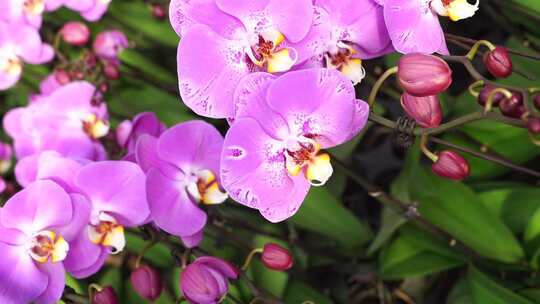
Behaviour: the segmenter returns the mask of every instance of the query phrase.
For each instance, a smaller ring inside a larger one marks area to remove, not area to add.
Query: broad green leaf
[[[527,299],[500,285],[489,277],[473,267],[470,267],[467,278],[475,303],[504,304],[535,304]]]
[[[387,249],[382,252],[380,263],[380,272],[384,279],[399,279],[414,276],[420,276],[438,272],[458,266],[463,263],[461,260],[444,256],[434,252],[423,249],[404,237],[397,237]]]
[[[473,299],[467,279],[461,278],[453,287],[449,294],[447,299],[446,304],[476,304]]]
[[[525,254],[516,239],[504,222],[489,212],[479,196],[463,183],[451,181],[436,176],[424,169],[419,167],[411,184],[414,190],[414,196],[420,204],[419,211],[427,220],[445,230],[482,255],[504,262],[518,262]]]
[[[532,214],[529,221],[528,221],[524,235],[525,246],[531,254],[531,266],[536,269],[540,269],[540,207]]]
[[[174,264],[174,261],[172,257],[169,249],[164,244],[157,243],[148,250],[146,252],[143,261],[146,260],[150,262],[154,266],[165,268],[167,268]],[[144,248],[148,241],[144,240],[137,235],[136,235],[127,231],[126,236],[126,246],[128,250],[138,255],[143,247]]]
[[[317,290],[301,281],[297,280],[294,280],[289,283],[284,296],[283,299],[285,303],[303,303],[307,301],[310,301],[317,304],[331,304],[332,302],[330,299],[322,294]]]
[[[158,81],[173,85],[177,84],[177,80],[176,75],[169,70],[162,67],[162,66],[155,63],[142,54],[141,54],[139,50],[129,48],[122,51],[119,55],[119,57],[122,62],[127,64],[133,69],[139,70]]]
[[[464,262],[468,260],[459,252],[452,248],[450,244],[432,235],[426,231],[422,230],[412,224],[405,224],[399,231],[400,235],[405,239],[411,243],[422,249],[436,253],[442,256],[448,257],[454,259],[460,260]]]
[[[343,247],[351,249],[360,247],[371,239],[372,233],[368,226],[360,221],[348,210],[342,206],[340,202],[323,187],[312,187],[309,193],[297,214],[290,219],[291,222],[304,229],[316,232],[329,237],[337,241]]]
[[[532,301],[534,301],[534,303],[540,303],[540,289],[538,288],[527,288],[529,289],[524,289],[519,291],[519,294]]]
[[[370,245],[367,251],[368,256],[373,254],[386,243],[399,228],[408,221],[402,216],[398,214],[389,207],[388,206],[384,206],[381,217],[382,217],[382,222],[381,227],[377,233],[376,237]]]

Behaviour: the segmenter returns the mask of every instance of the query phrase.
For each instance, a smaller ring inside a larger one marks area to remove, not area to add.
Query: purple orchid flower
[[[150,135],[154,137],[158,137],[167,129],[164,123],[161,123],[154,112],[143,112],[135,116],[132,121],[127,120],[120,123],[116,131],[116,136],[118,144],[123,148],[127,150],[128,154],[125,158],[130,160],[134,159],[134,154],[137,142],[140,137],[145,134]]]
[[[93,49],[96,55],[101,58],[106,60],[110,60],[114,62],[118,62],[118,55],[121,51],[129,46],[129,42],[128,39],[124,33],[118,30],[110,30],[108,31],[104,31],[98,34],[95,39],[93,45]]]
[[[190,303],[205,304],[215,304],[220,303],[228,292],[228,279],[237,279],[239,272],[237,268],[225,261],[214,257],[207,256],[197,258],[194,262],[188,265],[181,275],[180,282],[180,287],[184,296]]]
[[[12,86],[17,83],[21,75],[23,67],[23,63],[40,64],[50,61],[54,56],[54,51],[50,45],[42,43],[40,36],[37,30],[29,25],[20,22],[10,21],[4,21],[0,20],[0,90],[4,90]]]
[[[6,143],[0,142],[0,193],[1,193],[5,190],[7,185],[2,177],[5,174],[10,170],[12,161],[12,156],[13,154],[12,149],[10,145]]]
[[[446,44],[443,31],[439,22],[438,15],[444,16],[448,16],[451,20],[456,21],[470,17],[478,10],[479,0],[474,4],[470,4],[465,0],[379,0],[384,6],[384,16],[388,31],[395,49],[404,54],[417,52],[427,54],[435,53],[448,54],[448,50]]]
[[[81,14],[82,17],[88,21],[94,22],[99,20],[106,12],[110,3],[113,0],[53,0],[55,4],[48,5],[47,8],[48,10],[52,10],[62,5],[66,6],[68,8]]]
[[[232,101],[234,91],[239,80],[244,76],[257,71],[265,71],[271,73],[279,73],[289,71],[297,62],[299,56],[297,51],[287,44],[297,43],[306,37],[312,23],[313,7],[311,0],[263,0],[251,1],[229,0],[172,0],[170,6],[170,18],[172,26],[182,38],[178,50],[178,72],[180,93],[184,102],[199,115],[216,118],[230,118],[234,111]]]
[[[76,81],[68,84],[57,89],[49,95],[40,97],[36,99],[26,107],[12,109],[4,117],[3,124],[7,134],[13,138],[16,155],[19,159],[46,150],[54,150],[68,157],[95,160],[105,159],[105,152],[103,146],[96,139],[102,137],[107,134],[109,127],[107,110],[104,102],[94,106],[93,100],[96,89],[92,84],[82,81]]]
[[[278,78],[265,73],[253,74],[243,79],[235,93],[236,117],[225,138],[221,162],[221,177],[224,187],[233,199],[249,207],[258,209],[265,218],[273,222],[279,222],[295,214],[299,208],[311,185],[320,186],[328,180],[333,171],[328,153],[319,153],[321,149],[335,146],[345,142],[357,134],[365,125],[370,110],[366,102],[355,99],[354,87],[350,81],[339,72],[333,69],[308,69],[286,73]]]
[[[71,249],[70,241],[79,233],[84,226],[90,211],[88,202],[83,195],[65,193],[64,189],[52,181],[45,180],[34,182],[13,196],[0,211],[0,246],[3,256],[0,262],[0,279],[2,283],[0,290],[0,302],[8,304],[31,303],[56,303],[61,297],[65,284],[64,262]]]
[[[48,7],[52,8],[58,0],[5,0],[0,2],[0,20],[12,21],[26,23],[36,28],[40,28],[42,21],[42,14],[45,10],[47,6]],[[49,4],[46,2],[52,2]]]
[[[104,161],[87,164],[78,170],[73,181],[74,187],[88,198],[91,204],[90,221],[85,223],[85,227],[71,245],[71,252],[64,263],[68,271],[76,278],[84,278],[96,273],[103,265],[108,254],[121,252],[125,245],[124,227],[135,227],[141,225],[149,217],[149,211],[146,199],[145,182],[145,174],[135,163],[123,161]]]
[[[313,67],[324,67],[338,69],[356,84],[360,82],[365,76],[365,71],[362,66],[362,59],[368,59],[381,56],[392,51],[393,47],[384,22],[383,7],[372,0],[315,0],[314,5],[314,20],[310,31],[307,37],[298,43],[291,45],[298,50],[299,58],[297,62],[301,63],[297,69]]]
[[[200,243],[202,236],[202,231],[206,223],[207,217],[206,213],[197,206],[198,203],[209,204],[219,204],[226,200],[227,195],[220,190],[218,177],[219,167],[219,157],[222,148],[223,138],[217,130],[211,125],[202,121],[191,121],[176,125],[164,132],[158,138],[145,134],[139,138],[136,148],[136,158],[138,163],[147,174],[146,188],[151,214],[151,218],[158,227],[174,235],[181,237],[186,246],[193,247]]]

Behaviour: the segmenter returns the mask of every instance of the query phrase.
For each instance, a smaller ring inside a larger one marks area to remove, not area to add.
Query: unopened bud
[[[61,28],[60,33],[64,41],[69,44],[76,46],[82,46],[88,43],[90,35],[90,32],[88,28],[84,23],[72,21],[73,22],[68,22]]]
[[[116,80],[120,78],[120,72],[119,68],[117,64],[113,62],[106,62],[103,69],[103,72],[106,78],[112,80]]]
[[[461,156],[455,152],[451,151],[443,151],[438,154],[437,161],[433,162],[432,169],[433,173],[439,176],[455,180],[462,180],[469,176],[470,172],[470,168],[468,162]]]
[[[66,71],[62,69],[59,69],[55,71],[54,74],[56,80],[60,85],[64,85],[70,82],[71,82],[71,78],[70,74]]]
[[[401,103],[403,108],[408,115],[412,118],[421,126],[425,128],[431,128],[438,127],[442,120],[442,111],[439,99],[437,95],[428,96],[424,97],[419,97],[411,95],[405,92],[401,98]]]
[[[499,107],[501,113],[505,116],[515,118],[521,118],[526,111],[525,107],[523,103],[523,95],[518,92],[514,92],[510,98],[505,98],[500,102]]]
[[[265,266],[270,269],[280,271],[284,271],[290,269],[293,265],[293,258],[289,250],[276,244],[272,243],[269,243],[264,246],[261,258],[262,261]]]
[[[512,74],[513,66],[512,61],[510,57],[506,48],[498,46],[493,50],[487,53],[484,57],[484,63],[489,72],[495,77],[502,78],[506,78]]]
[[[480,92],[479,96],[478,97],[478,103],[483,106],[485,106],[490,95],[492,91],[496,89],[496,87],[490,85],[486,85]],[[500,103],[504,98],[504,94],[500,92],[497,92],[492,98],[492,106],[494,107],[498,107]]]
[[[402,56],[399,61],[397,75],[399,83],[404,90],[411,95],[418,96],[425,96],[436,95],[448,89],[452,82],[452,71],[446,62],[437,56],[414,53]]]
[[[530,133],[536,135],[540,134],[540,118],[538,117],[530,117],[527,122],[527,127]]]
[[[165,19],[167,16],[167,12],[163,5],[157,4],[153,4],[151,7],[152,14],[154,18],[161,20]]]
[[[111,286],[107,286],[96,292],[93,296],[92,300],[92,304],[117,304],[119,303],[118,298],[114,290]]]
[[[162,292],[163,286],[158,272],[149,266],[143,265],[133,271],[130,277],[131,283],[134,289],[139,296],[150,301],[154,301],[159,298]]]

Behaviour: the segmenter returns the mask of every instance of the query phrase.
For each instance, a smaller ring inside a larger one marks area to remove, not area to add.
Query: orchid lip
[[[24,5],[24,9],[26,13],[33,15],[41,15],[45,9],[45,5],[44,0],[26,0],[23,5]]]
[[[69,250],[69,244],[65,241],[63,237],[51,231],[45,230],[47,231],[42,231],[34,235],[31,239],[28,246],[28,252],[31,257],[37,262],[41,263],[54,262],[52,263],[63,261],[66,257]]]
[[[329,53],[325,54],[326,68],[333,68],[338,70],[348,77],[353,83],[355,85],[362,81],[366,74],[364,67],[362,65],[362,59],[352,57],[357,53],[353,47],[342,41],[338,41],[336,45],[338,50],[334,53]]]
[[[94,139],[98,139],[108,134],[110,126],[107,122],[99,118],[94,114],[89,114],[83,121],[83,128],[86,134],[90,137]]]
[[[297,52],[294,48],[280,47],[285,38],[283,34],[276,30],[271,29],[257,35],[259,40],[249,46],[245,47],[244,51],[250,62],[254,65],[260,68],[265,68],[268,73],[274,73],[285,72],[291,69],[293,65],[297,62],[298,56]]]
[[[199,170],[195,175],[195,179],[187,184],[186,189],[192,198],[197,202],[202,202],[203,204],[210,205],[218,204],[222,203],[228,198],[227,194],[222,192],[219,187],[218,182],[213,172],[209,170]]]
[[[286,168],[289,174],[294,177],[304,172],[306,178],[312,186],[321,186],[325,184],[332,174],[333,170],[330,161],[330,156],[326,153],[320,153],[321,145],[314,140],[303,136],[302,136],[296,140],[288,140],[286,144],[285,154],[286,164]]]
[[[88,226],[88,235],[91,242],[97,245],[100,245],[112,248],[112,253],[116,254],[122,251],[125,246],[126,240],[125,242],[124,228],[122,225],[118,224],[115,218],[106,213],[101,212],[96,220]]]
[[[442,16],[447,16],[453,21],[457,21],[471,17],[472,17],[479,8],[479,0],[476,0],[474,4],[470,4],[467,0],[433,0],[430,4],[431,8],[438,14]]]

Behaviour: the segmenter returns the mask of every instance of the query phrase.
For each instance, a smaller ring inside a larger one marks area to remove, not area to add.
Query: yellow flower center
[[[292,176],[296,176],[303,171],[310,184],[314,186],[320,186],[324,185],[333,173],[333,169],[330,162],[330,156],[326,153],[320,153],[320,144],[309,138],[304,137],[299,140],[294,140],[288,143],[287,148],[285,152],[286,166],[288,173]]]
[[[103,137],[108,134],[109,128],[109,124],[105,121],[100,119],[94,114],[89,114],[83,121],[83,128],[86,134],[90,137],[94,139],[97,139]]]
[[[479,0],[476,0],[475,4],[471,4],[466,0],[434,0],[431,2],[431,6],[440,16],[447,16],[453,21],[457,21],[471,17],[472,17],[479,8]]]
[[[329,53],[325,54],[326,64],[326,68],[333,68],[338,70],[348,77],[352,81],[354,85],[359,84],[366,75],[365,70],[362,65],[362,60],[358,58],[353,57],[357,52],[350,46],[340,41],[337,44],[338,48],[337,52],[333,54]]]
[[[66,257],[69,250],[69,244],[60,236],[51,231],[42,231],[34,236],[31,241],[29,251],[30,256],[36,261],[40,263],[52,262],[56,262],[63,261]]]
[[[204,204],[210,205],[223,203],[228,197],[228,195],[220,190],[217,179],[216,179],[214,174],[209,170],[200,170],[196,175],[197,180],[187,185],[187,190],[193,199]]]
[[[266,68],[267,73],[274,73],[285,72],[291,69],[296,62],[297,58],[297,55],[295,50],[287,48],[279,48],[285,38],[283,34],[276,30],[270,30],[263,33],[258,36],[258,42],[253,46],[245,49],[250,63],[260,68]]]
[[[37,15],[41,15],[43,12],[45,8],[45,4],[43,0],[25,0],[24,5],[23,3],[24,9],[24,11],[28,14]]]
[[[111,216],[105,213],[101,213],[98,218],[97,223],[88,226],[88,234],[90,241],[95,244],[110,247],[113,249],[112,253],[115,254],[121,252],[125,246],[125,242],[124,227],[118,224],[116,220]]]

